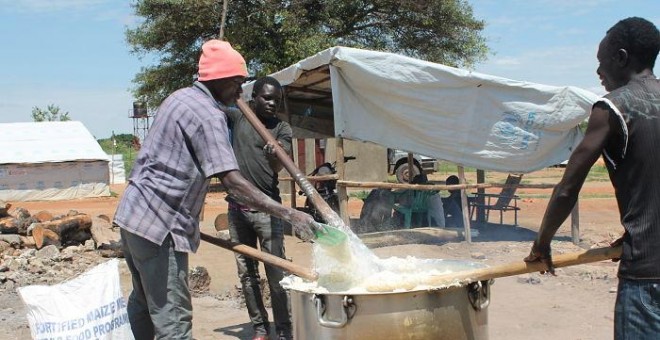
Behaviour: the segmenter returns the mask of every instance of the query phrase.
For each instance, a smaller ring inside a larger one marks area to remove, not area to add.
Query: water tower
[[[149,128],[151,115],[149,115],[148,109],[146,103],[137,101],[133,103],[133,109],[129,113],[129,118],[133,118],[133,126],[134,130],[133,134],[137,141],[137,142],[141,144],[147,134]]]

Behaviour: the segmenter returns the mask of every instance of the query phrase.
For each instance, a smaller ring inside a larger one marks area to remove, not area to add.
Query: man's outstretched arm
[[[571,155],[563,176],[561,180],[554,189],[545,212],[537,237],[530,254],[525,260],[529,262],[541,261],[547,264],[549,272],[555,273],[552,265],[550,243],[557,230],[570,214],[576,202],[581,188],[592,166],[599,157],[612,131],[613,117],[608,108],[597,104],[592,110],[584,138]]]

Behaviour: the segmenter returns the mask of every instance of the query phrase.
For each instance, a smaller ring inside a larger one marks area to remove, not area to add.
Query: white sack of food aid
[[[121,292],[117,258],[99,265],[71,280],[53,286],[35,285],[23,287],[18,289],[20,295],[27,307],[27,317],[33,339],[46,340],[80,340],[93,339],[116,340],[133,339],[128,318],[125,300]]]

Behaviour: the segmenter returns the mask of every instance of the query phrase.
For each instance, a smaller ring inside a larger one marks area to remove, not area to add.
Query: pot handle
[[[470,283],[467,287],[468,291],[468,298],[473,308],[477,311],[483,310],[489,306],[490,300],[490,287],[491,281],[487,280]]]
[[[348,309],[353,305],[353,301],[351,297],[344,296],[343,301],[343,307],[341,311],[341,315],[340,320],[336,321],[326,320],[324,317],[326,307],[321,296],[315,295],[314,294],[313,298],[317,313],[317,320],[320,325],[324,327],[331,328],[343,328],[348,322]]]

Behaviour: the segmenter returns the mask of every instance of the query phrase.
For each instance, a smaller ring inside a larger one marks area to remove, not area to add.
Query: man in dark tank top
[[[227,110],[232,126],[232,144],[241,174],[259,190],[277,202],[281,202],[278,186],[278,172],[284,167],[273,152],[273,146],[266,143],[240,110]],[[259,247],[263,251],[285,259],[284,234],[284,226],[281,219],[266,213],[241,205],[232,194],[226,198],[229,204],[228,211],[229,232],[232,240],[255,248]],[[273,77],[261,77],[254,83],[252,97],[253,109],[260,120],[287,154],[291,154],[292,140],[292,130],[289,124],[279,119],[277,114],[283,99],[283,90],[281,84]],[[244,255],[235,253],[237,269],[250,319],[255,333],[253,340],[268,339],[270,330],[269,317],[262,298],[261,279],[258,268],[259,262]],[[289,296],[280,283],[285,274],[281,269],[265,264],[265,271],[269,287],[277,340],[287,340],[292,338]]]
[[[579,192],[592,165],[602,155],[605,160],[611,181],[614,187],[622,224],[626,233],[615,243],[624,245],[618,273],[619,283],[615,308],[614,339],[660,339],[660,174],[660,83],[652,71],[660,48],[660,33],[653,23],[639,17],[632,17],[620,21],[608,30],[600,44],[597,56],[599,63],[597,71],[603,85],[609,93],[594,104],[584,138],[571,156],[562,179],[553,191],[536,240],[526,262],[541,261],[547,265],[548,272],[554,273],[551,257],[551,240],[576,203]]]

